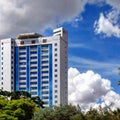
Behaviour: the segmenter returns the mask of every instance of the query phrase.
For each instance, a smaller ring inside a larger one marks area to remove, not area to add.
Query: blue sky
[[[37,32],[45,36],[53,35],[52,30],[55,28],[60,27],[64,27],[68,32],[68,94],[69,102],[75,104],[79,104],[84,108],[100,106],[98,100],[102,100],[101,104],[103,107],[107,105],[113,108],[120,107],[119,101],[120,99],[119,92],[120,94],[120,86],[116,85],[120,77],[118,74],[118,67],[120,67],[120,53],[119,55],[120,47],[120,0],[50,0],[48,3],[48,0],[29,0],[29,2],[26,0],[0,0],[0,39],[12,37],[16,37],[19,33]]]
[[[99,73],[103,78],[106,78],[110,80],[113,88],[116,92],[120,93],[120,88],[117,84],[117,83],[120,78],[120,77],[118,74],[118,68],[120,65],[120,53],[119,55],[120,49],[120,37],[117,37],[113,35],[107,37],[105,33],[96,34],[94,25],[96,20],[98,20],[100,16],[100,13],[106,14],[110,12],[113,8],[109,5],[105,4],[101,5],[97,4],[86,4],[85,6],[85,10],[72,21],[70,22],[66,22],[56,26],[59,27],[63,27],[67,30],[69,35],[68,54],[68,65],[70,67],[68,68],[73,67],[77,68],[80,72],[84,72],[88,70],[91,70],[95,72],[95,73]],[[44,34],[47,35],[53,34],[51,29],[47,29]]]

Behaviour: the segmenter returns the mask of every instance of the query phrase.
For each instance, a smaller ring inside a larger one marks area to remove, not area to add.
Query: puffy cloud
[[[104,33],[107,37],[115,36],[116,37],[120,38],[120,31],[119,24],[115,24],[117,21],[114,19],[115,20],[111,19],[116,17],[114,17],[115,15],[114,16],[110,16],[110,13],[108,16],[110,17],[105,17],[102,12],[100,15],[100,17],[98,21],[95,21],[94,25],[96,34]],[[110,18],[111,17],[113,18]]]
[[[95,73],[92,71],[90,71],[90,70],[85,73],[81,73],[75,68],[69,68],[68,73],[68,92],[69,94],[68,99],[69,97],[69,103],[75,104],[75,105],[79,104],[82,109],[89,109],[91,107],[95,108],[99,106],[100,104],[103,107],[108,106],[114,108],[114,109],[118,107],[116,106],[119,105],[118,101],[120,100],[120,96],[116,93],[113,90],[112,92],[111,82],[107,79],[102,78],[99,74]]]
[[[119,105],[120,101],[120,95],[116,93],[113,91],[109,91],[104,97],[103,95],[104,103],[105,105],[110,107],[110,108],[114,110],[114,109],[119,108],[120,108],[120,103]]]
[[[100,15],[99,20],[96,20],[94,24],[96,34],[104,33],[107,37],[109,37],[114,36],[120,38],[120,23],[119,25],[120,21],[120,1],[118,0],[107,0],[104,2],[112,7],[112,10],[105,15],[102,13]]]
[[[31,0],[27,1],[28,0],[19,0],[21,1],[15,0],[0,0],[0,28],[1,38],[4,37],[8,37],[13,36],[13,37],[20,33],[29,32],[40,32],[44,30],[46,28],[51,28],[55,27],[60,24],[65,23],[63,22],[74,21],[71,23],[74,27],[78,27],[78,22],[81,21],[82,17],[80,14],[86,8],[84,8],[86,4],[95,4],[103,2],[105,0],[97,0],[99,1],[93,0],[58,0],[60,1],[53,0],[47,1],[49,0],[34,0],[36,1]],[[113,8],[118,9],[120,8],[119,5],[119,0],[106,0],[106,3],[112,6]]]
[[[60,1],[53,0],[47,1],[49,0],[34,0],[36,1],[31,0],[27,1],[28,0],[19,0],[21,1],[15,0],[0,0],[0,31],[1,35],[5,36],[8,35],[14,35],[19,33],[20,32],[24,32],[39,31],[44,29],[45,28],[53,27],[57,24],[59,24],[66,21],[69,21],[75,17],[84,10],[84,5],[85,5],[87,0],[58,0]]]

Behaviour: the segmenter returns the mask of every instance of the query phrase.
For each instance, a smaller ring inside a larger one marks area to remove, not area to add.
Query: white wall
[[[1,76],[0,74],[1,78],[0,79],[1,81],[0,88],[3,88],[3,90],[11,91],[11,39],[3,39],[5,40],[1,40],[1,45],[0,43],[1,49],[1,54],[0,52],[1,60],[0,58],[1,64],[0,68],[1,70],[1,74],[0,72]],[[2,84],[3,82],[3,86]]]

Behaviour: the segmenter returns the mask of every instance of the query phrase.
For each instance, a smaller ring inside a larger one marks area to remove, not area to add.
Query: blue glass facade
[[[27,84],[26,90],[29,92],[30,92],[30,75],[29,77],[30,73],[30,65],[29,67],[30,63],[30,47],[28,45],[26,48],[26,53],[27,57],[26,55],[27,59],[26,63],[27,67],[26,65],[27,69],[26,68],[27,72],[26,70],[27,82],[26,80]]]
[[[19,78],[18,75],[19,77],[18,71],[19,73],[19,48],[17,46],[15,49],[15,85],[14,86],[15,90],[19,90]]]
[[[39,95],[41,99],[42,98],[41,95],[41,80],[40,77],[41,79],[41,75],[40,68],[41,70],[40,63],[40,59],[41,61],[40,56],[41,46],[37,46],[38,52],[38,97]]]
[[[53,93],[51,92],[53,92],[52,87],[52,45],[49,45],[49,97],[50,95],[49,101],[49,105],[52,106],[53,105],[52,102],[53,101],[52,98]]]
[[[15,50],[15,90],[25,90],[31,93],[31,95],[37,95],[42,99],[48,100],[49,106],[52,106],[53,104],[53,92],[52,88],[53,86],[52,81],[53,83],[52,76],[52,44],[48,44],[50,45],[42,45],[44,46],[38,45],[34,46],[16,47]],[[20,61],[23,60],[25,61]],[[43,91],[46,90],[48,91]]]

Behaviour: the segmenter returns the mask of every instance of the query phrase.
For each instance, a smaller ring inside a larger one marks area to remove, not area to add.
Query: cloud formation
[[[120,26],[119,21],[120,23],[119,19],[120,21],[120,1],[118,0],[106,0],[106,4],[110,5],[112,8],[112,10],[104,15],[104,13],[100,13],[100,16],[98,20],[96,20],[94,24],[95,32],[97,34],[103,33],[105,36],[110,37],[112,36],[120,38]]]
[[[5,36],[8,35],[14,35],[23,32],[39,31],[44,29],[45,28],[53,27],[66,21],[70,21],[72,19],[84,10],[84,5],[86,4],[86,0],[85,1],[81,0],[58,0],[60,1],[53,0],[47,1],[49,0],[34,0],[36,1],[31,0],[27,1],[28,0],[19,0],[21,1],[15,0],[0,0],[0,31],[1,35]]]
[[[65,22],[73,21],[72,22],[73,26],[77,28],[77,24],[76,23],[81,20],[82,17],[79,15],[84,11],[86,3],[87,4],[95,4],[104,2],[104,0],[97,0],[99,1],[93,0],[58,0],[60,1],[53,0],[47,1],[49,0],[34,0],[36,1],[31,0],[27,1],[28,0],[19,0],[21,1],[15,0],[0,0],[0,34],[1,34],[0,38],[4,37],[8,37],[15,36],[20,33],[29,32],[40,32],[47,28],[53,28]],[[106,0],[105,3],[110,5],[111,6],[115,9],[120,10],[120,5],[119,0]],[[98,33],[103,32],[108,32],[101,28],[99,20],[98,21],[98,26],[96,31],[98,31]],[[110,33],[106,34],[108,35],[112,34],[112,32],[118,37],[120,35],[116,35],[116,29]],[[109,25],[113,27],[111,28],[118,29],[118,28],[111,25],[114,25],[110,22],[109,21]],[[104,16],[100,16],[102,17],[105,22],[105,20],[107,21]]]
[[[94,72],[90,70],[85,73],[81,73],[75,68],[69,68],[68,73],[68,83],[69,103],[75,104],[75,105],[79,104],[82,109],[89,109],[91,107],[95,108],[99,106],[100,104],[103,107],[108,106],[112,108],[113,109],[115,109],[120,106],[118,101],[120,100],[120,96],[112,90],[111,84],[110,80],[102,78],[99,74],[95,73]]]
[[[117,22],[116,21],[115,18],[112,22],[111,18],[109,16],[109,18],[106,17],[102,14],[104,13],[101,13],[98,21],[97,22],[96,20],[94,25],[96,34],[104,33],[107,37],[115,36],[116,37],[120,38],[120,29],[118,24],[113,24]],[[112,17],[114,18],[115,17],[115,15],[113,16],[111,16]],[[110,13],[109,15],[110,16]]]

